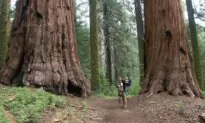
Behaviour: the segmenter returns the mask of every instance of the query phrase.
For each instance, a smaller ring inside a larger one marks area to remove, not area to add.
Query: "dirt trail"
[[[12,115],[9,111],[5,110],[4,109],[4,114],[10,121],[10,123],[17,123],[16,119],[13,115],[13,113]]]
[[[92,111],[90,109],[88,116],[85,121],[85,123],[135,123],[135,120],[139,118],[136,118],[136,112],[135,114],[132,108],[134,108],[130,105],[125,109],[121,108],[122,104],[119,104],[117,100],[118,99],[109,99],[107,100],[94,97],[88,101],[91,107],[94,107],[98,110]],[[93,114],[95,114],[94,116],[93,118]],[[130,101],[129,99],[128,101]]]
[[[56,121],[56,115],[53,115],[53,110],[50,116],[49,113],[46,113],[47,118],[41,121],[44,123],[83,123],[140,123],[201,123],[199,120],[198,115],[205,111],[205,100],[199,99],[195,99],[188,97],[183,96],[177,97],[171,96],[163,93],[150,97],[145,96],[147,95],[141,95],[137,97],[128,98],[128,107],[125,109],[121,108],[122,104],[120,105],[117,99],[106,99],[94,96],[89,98],[88,100],[84,100],[79,98],[73,97],[68,98],[70,104],[75,106],[79,113],[74,115],[62,111],[62,109],[55,111],[59,116]],[[86,112],[82,113],[84,108],[83,108],[82,104],[86,102]],[[55,119],[55,122],[51,122],[51,119]],[[69,108],[65,111],[70,111],[71,109]]]
[[[183,96],[179,97],[175,97],[165,94],[160,94],[151,97],[147,97],[144,95],[142,95],[138,97],[129,98],[128,101],[128,107],[125,109],[119,108],[122,106],[118,104],[118,103],[117,99],[110,99],[108,100],[95,97],[91,97],[88,101],[89,106],[98,109],[96,110],[89,110],[88,114],[85,119],[83,123],[200,123],[198,116],[200,113],[205,112],[205,101],[201,99],[192,99],[188,97]]]

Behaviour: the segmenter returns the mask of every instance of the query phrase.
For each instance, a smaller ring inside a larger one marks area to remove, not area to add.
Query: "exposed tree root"
[[[181,74],[180,75],[179,71],[177,75],[175,72],[173,74],[169,74],[166,76],[165,77],[165,72],[162,71],[154,74],[153,77],[146,77],[145,80],[145,85],[142,89],[140,93],[148,93],[149,96],[162,92],[166,92],[172,95],[177,96],[181,95],[185,95],[189,96],[193,98],[195,97],[199,97],[202,98],[202,94],[200,90],[193,80],[190,75],[192,75],[190,69],[186,69],[185,72]]]

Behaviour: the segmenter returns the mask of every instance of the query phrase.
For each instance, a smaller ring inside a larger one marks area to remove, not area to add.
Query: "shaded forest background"
[[[106,95],[116,95],[116,90],[114,93],[109,91],[114,89],[107,88],[109,84],[109,80],[106,76],[106,65],[107,61],[103,61],[106,57],[105,47],[107,46],[105,36],[103,33],[103,28],[106,24],[110,25],[109,38],[112,56],[112,82],[115,83],[117,82],[117,77],[120,76],[125,77],[123,76],[128,76],[132,79],[134,84],[130,90],[130,95],[136,95],[140,88],[140,68],[145,66],[139,62],[139,50],[138,44],[139,46],[138,40],[139,38],[137,34],[137,29],[135,11],[135,6],[132,1],[105,0],[108,4],[109,15],[109,20],[104,20],[103,15],[103,8],[102,6],[103,2],[99,2],[98,8],[99,20],[99,31],[100,61],[101,65],[100,72],[100,86],[102,90],[99,90],[100,93],[104,93]],[[91,77],[90,70],[90,59],[89,53],[85,52],[87,51],[86,47],[90,47],[89,42],[89,21],[86,20],[89,18],[88,11],[90,10],[84,6],[88,6],[88,1],[83,0],[76,5],[76,13],[77,19],[76,24],[78,47],[78,52],[81,62],[82,67],[87,77]],[[192,3],[194,11],[193,12],[195,21],[196,21],[197,40],[199,48],[199,58],[200,66],[196,69],[200,69],[202,73],[202,86],[205,86],[205,51],[204,47],[205,47],[204,41],[205,35],[204,5],[204,1],[202,0],[197,4]],[[183,11],[184,11],[185,21],[189,38],[189,43],[192,51],[192,48],[190,30],[187,10],[187,6],[186,1],[182,1]],[[143,1],[141,1],[141,9],[143,15]],[[107,21],[106,23],[103,21]]]
[[[99,1],[97,6],[98,20],[98,31],[99,51],[99,55],[100,69],[99,67],[100,77],[99,87],[96,92],[104,95],[108,95],[113,96],[117,94],[116,86],[118,75],[123,77],[127,76],[131,78],[133,82],[133,85],[129,91],[130,95],[136,95],[140,88],[140,69],[145,66],[139,62],[139,51],[137,38],[138,40],[137,29],[135,11],[135,4],[131,1],[103,0],[105,1]],[[90,65],[91,61],[90,48],[90,40],[89,17],[89,0],[82,0],[75,2],[75,19],[76,33],[78,54],[81,62],[81,66],[87,78],[91,78],[91,69]],[[198,38],[200,69],[202,73],[202,81],[204,87],[205,85],[205,58],[203,57],[205,54],[205,44],[204,40],[205,36],[205,19],[204,14],[205,12],[203,2],[205,1],[200,0],[198,5],[193,4],[194,10],[194,16],[198,23],[196,23],[197,36]],[[183,8],[186,19],[187,29],[189,35],[190,48],[191,46],[191,40],[189,28],[188,16],[187,12],[186,1],[182,1]],[[15,6],[11,6],[11,10],[10,17],[12,22],[14,16]],[[141,1],[141,9],[143,15],[143,1]],[[105,33],[105,28],[109,29]],[[14,0],[10,2],[15,3]],[[107,13],[105,13],[105,8],[106,10]],[[109,70],[107,69],[109,66]]]
[[[131,79],[133,84],[129,90],[129,96],[137,95],[143,83],[144,75],[144,43],[143,45],[144,38],[143,29],[144,15],[143,0],[98,0],[96,8],[92,7],[88,0],[76,0],[75,5],[75,27],[77,42],[77,51],[81,65],[86,77],[90,80],[92,85],[96,85],[93,89],[98,96],[112,97],[112,98],[117,96],[117,80],[119,76],[123,77],[127,76]],[[61,113],[65,116],[66,112],[71,117],[70,113],[77,107],[68,106],[67,99],[66,97],[62,96],[53,95],[44,91],[43,88],[36,89],[23,87],[21,88],[12,87],[12,88],[0,85],[1,96],[0,97],[0,121],[6,122],[5,114],[9,114],[7,111],[11,112],[19,122],[28,122],[30,121],[37,122],[40,118],[43,111],[48,108],[59,108],[56,112]],[[203,91],[203,96],[205,93],[204,89],[205,87],[205,21],[205,11],[204,0],[198,0],[198,4],[190,4],[191,0],[183,0],[182,3],[185,19],[187,33],[188,31],[189,43],[195,65],[196,72],[200,86]],[[2,7],[0,15],[0,22],[0,32],[0,68],[2,67],[6,58],[6,54],[10,30],[15,13],[15,6],[9,6],[9,2],[15,3],[15,0],[8,0],[8,3],[4,3],[4,7]],[[89,7],[90,5],[90,9],[96,9],[97,17],[96,23],[97,27],[97,31],[91,29],[90,21]],[[92,44],[89,40],[93,37],[90,37],[92,30],[97,34],[98,51],[93,53],[91,50],[92,48]],[[92,77],[92,69],[97,67],[92,66],[92,55],[96,53],[98,55],[97,60],[95,59],[99,65],[99,69],[96,71],[99,78]],[[87,102],[83,102],[80,104],[80,109],[78,113],[71,116],[76,117],[74,118],[83,116],[88,107]],[[115,100],[110,100],[111,104],[115,106],[116,104]],[[193,36],[193,31],[196,30],[197,36]],[[180,104],[177,109],[184,110]],[[132,101],[135,107],[136,100],[134,99]],[[1,5],[2,5],[5,0],[0,0]],[[91,98],[91,103],[97,100]],[[93,81],[93,78],[97,80],[99,79],[99,81]],[[8,22],[6,26],[2,24]],[[192,5],[193,9],[189,6]],[[117,110],[111,110],[114,112]],[[9,14],[8,16],[4,14]],[[194,21],[196,21],[196,26]],[[72,102],[68,104],[74,103]]]

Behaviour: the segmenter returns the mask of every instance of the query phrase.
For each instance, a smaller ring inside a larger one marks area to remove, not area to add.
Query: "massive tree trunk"
[[[106,76],[108,80],[110,83],[111,86],[112,82],[112,66],[111,51],[110,37],[109,24],[109,15],[108,11],[109,13],[107,2],[106,0],[105,1],[103,5],[103,10],[104,26],[105,41],[106,61],[106,66],[107,64],[106,69]]]
[[[9,7],[8,3],[10,3],[6,0],[0,0],[0,69],[1,69],[5,61],[5,60],[7,53],[8,37],[8,23]]]
[[[24,85],[37,86],[43,87],[48,90],[60,94],[64,94],[71,93],[78,94],[85,97],[90,93],[90,86],[89,81],[85,78],[83,73],[80,67],[80,63],[77,54],[75,34],[74,25],[74,21],[73,0],[18,0],[15,18],[12,27],[11,34],[11,38],[9,44],[8,59],[7,57],[6,63],[0,75],[0,79],[1,83],[8,84],[18,84],[22,82]]]
[[[144,35],[144,31],[142,30],[144,30],[143,26],[142,13],[141,3],[140,1],[142,0],[135,0],[135,11],[136,19],[137,27],[138,39],[139,55],[140,72],[140,85],[143,86],[144,76],[144,41],[143,39]]]
[[[194,10],[192,4],[192,0],[186,0],[187,8],[188,15],[189,25],[190,33],[192,48],[193,53],[194,65],[195,70],[197,79],[199,83],[201,89],[204,90],[204,85],[202,81],[202,75],[201,66],[199,52],[198,41],[197,36],[196,25],[194,17]]]
[[[91,86],[93,90],[95,90],[99,88],[99,59],[98,42],[98,28],[97,24],[98,26],[97,17],[97,0],[89,0],[90,6],[90,36],[91,52]]]
[[[180,2],[179,0],[145,0],[144,6],[145,10],[145,40],[146,68],[146,72],[145,83],[140,93],[147,93],[151,95],[154,94],[165,91],[173,95],[181,95],[185,94],[192,97],[200,97],[202,96],[195,74],[192,70],[193,70],[192,60],[188,46],[188,42],[184,24]]]

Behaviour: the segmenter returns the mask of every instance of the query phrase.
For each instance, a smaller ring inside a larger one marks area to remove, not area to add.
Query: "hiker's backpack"
[[[130,87],[132,85],[132,81],[130,80],[129,79],[127,86]]]

